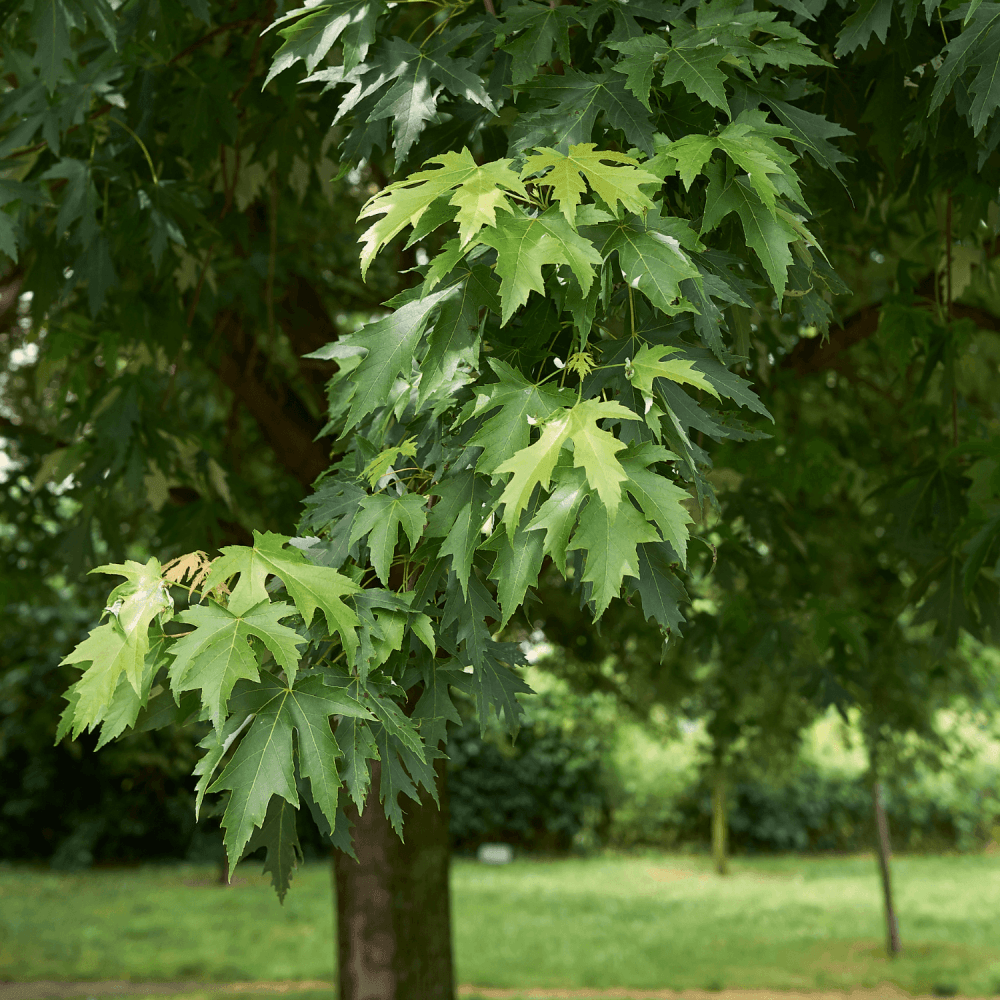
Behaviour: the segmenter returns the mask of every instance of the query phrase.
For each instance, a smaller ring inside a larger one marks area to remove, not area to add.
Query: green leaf
[[[298,549],[285,547],[290,538],[269,532],[263,534],[253,531],[254,546],[230,546],[222,549],[222,555],[214,561],[203,585],[203,592],[207,593],[216,585],[239,572],[240,578],[232,593],[228,608],[234,614],[240,614],[268,598],[264,582],[270,574],[280,578],[308,627],[317,609],[323,612],[330,633],[338,634],[345,649],[351,656],[358,642],[354,631],[359,621],[354,612],[344,604],[343,598],[359,591],[359,587],[334,569],[310,563]]]
[[[330,767],[344,745],[334,740],[329,719],[335,715],[370,719],[370,713],[342,691],[325,685],[317,674],[300,678],[295,688],[285,685],[272,675],[262,671],[260,683],[242,693],[240,703],[254,718],[225,769],[208,790],[212,793],[228,789],[232,792],[222,821],[231,867],[241,857],[254,828],[261,825],[272,797],[277,795],[298,809],[299,801],[294,777],[292,735],[297,731],[303,776],[309,779],[313,796],[331,824],[335,822],[336,792],[339,782],[335,768]]]
[[[589,484],[598,494],[603,504],[611,509],[612,521],[621,497],[621,484],[627,477],[615,455],[626,446],[610,432],[597,427],[597,420],[604,418],[639,420],[638,416],[616,402],[587,399],[578,403],[573,407],[549,418],[543,426],[539,440],[497,467],[495,474],[513,473],[500,498],[504,506],[503,523],[509,534],[513,534],[523,510],[537,485],[546,491],[561,448],[570,440],[574,446],[574,465],[584,469]]]
[[[569,390],[560,389],[550,384],[536,385],[511,366],[498,359],[490,359],[489,364],[498,377],[498,381],[478,388],[474,407],[461,418],[461,422],[480,416],[500,407],[499,412],[485,419],[469,441],[469,446],[481,446],[483,450],[477,461],[476,470],[492,475],[499,465],[530,444],[531,425],[542,422],[571,399]]]
[[[482,540],[481,531],[496,502],[498,491],[491,489],[483,478],[470,470],[465,470],[433,486],[431,491],[439,498],[430,511],[426,531],[428,537],[444,537],[439,553],[440,557],[451,556],[452,568],[465,592],[466,592],[474,554]]]
[[[282,904],[294,870],[303,859],[296,827],[296,809],[280,796],[276,795],[271,798],[262,826],[253,832],[245,848],[245,854],[251,853],[262,847],[267,848],[262,872],[271,874],[273,886]]]
[[[508,195],[527,196],[519,176],[510,167],[510,160],[501,159],[478,165],[466,147],[459,153],[449,152],[429,160],[422,169],[384,188],[367,201],[358,219],[383,216],[364,233],[360,240],[364,245],[361,256],[362,276],[366,274],[372,259],[384,245],[407,226],[415,227],[433,203],[452,191],[447,204],[457,207],[461,246],[467,245],[483,226],[495,226],[497,209],[509,213],[513,211]]]
[[[500,46],[513,56],[512,71],[515,87],[534,78],[539,67],[552,59],[553,51],[566,63],[571,62],[568,28],[573,15],[569,8],[528,1],[504,9],[502,29],[505,39]]]
[[[177,616],[177,621],[194,626],[194,630],[176,641],[168,651],[173,658],[170,670],[171,689],[177,697],[183,691],[198,690],[213,726],[219,730],[227,714],[226,706],[234,685],[242,678],[254,681],[258,680],[258,660],[249,641],[251,636],[260,640],[272,654],[276,662],[288,675],[290,682],[294,681],[299,655],[298,647],[306,643],[294,630],[278,623],[296,612],[290,605],[264,601],[238,615],[211,600],[207,605],[192,606]]]
[[[848,156],[828,140],[852,134],[849,130],[823,116],[807,112],[789,103],[767,97],[766,101],[780,121],[790,130],[793,142],[797,149],[806,151],[824,168],[832,172],[842,183],[846,183],[837,165],[844,162],[853,162],[853,158]]]
[[[793,134],[790,130],[766,123],[762,112],[745,112],[714,136],[690,134],[670,144],[664,151],[677,159],[680,177],[686,188],[690,188],[692,182],[716,149],[724,151],[732,162],[747,173],[751,184],[767,208],[773,211],[778,189],[770,175],[783,176],[801,202],[802,197],[792,165],[794,157],[776,142],[775,138],[791,138]]]
[[[62,660],[63,664],[90,664],[75,686],[79,699],[74,715],[76,732],[85,726],[93,727],[102,717],[109,705],[120,678],[123,674],[136,693],[142,696],[142,679],[146,655],[149,651],[149,625],[158,614],[162,621],[169,620],[174,604],[162,579],[159,561],[152,557],[145,565],[130,560],[123,564],[109,564],[97,567],[90,571],[125,576],[127,581],[112,589],[106,611],[112,621],[96,628]]]
[[[655,619],[661,629],[668,633],[676,631],[685,618],[679,607],[688,599],[683,586],[674,573],[672,563],[674,553],[669,544],[662,542],[640,544],[637,548],[638,567],[639,571],[635,591],[639,593],[643,612],[647,620]]]
[[[410,373],[417,345],[435,310],[450,298],[459,294],[459,290],[453,286],[403,304],[389,315],[365,326],[358,332],[342,339],[341,344],[364,348],[367,353],[350,376],[353,392],[345,429],[351,428],[370,413],[385,405],[390,396],[393,383],[398,376]]]
[[[966,82],[971,101],[965,114],[974,134],[979,135],[1000,105],[1000,4],[985,2],[975,9],[964,28],[944,48],[944,61],[938,72],[931,98],[929,111],[935,111],[971,69],[979,68],[974,77]],[[953,19],[960,17],[960,11],[954,11],[948,18]]]
[[[525,530],[532,531],[545,529],[543,553],[551,557],[562,574],[566,576],[566,548],[569,537],[576,523],[579,506],[589,494],[585,477],[581,468],[564,467],[555,471],[556,487],[540,507]]]
[[[601,256],[606,259],[617,250],[620,266],[630,286],[639,290],[659,309],[668,315],[691,310],[691,304],[680,294],[680,281],[699,278],[698,268],[684,251],[700,248],[696,234],[681,220],[649,213],[644,220],[634,217],[618,222],[601,224],[593,229],[594,235],[598,238]]]
[[[893,0],[861,0],[856,10],[844,22],[838,37],[834,55],[840,57],[860,47],[867,48],[873,33],[884,43],[889,28],[893,6]]]
[[[438,393],[445,393],[450,400],[456,392],[460,368],[475,369],[479,366],[480,328],[480,314],[483,309],[499,313],[500,307],[496,291],[497,285],[489,271],[481,266],[470,267],[463,265],[454,272],[454,281],[447,287],[457,287],[458,293],[444,301],[427,337],[427,351],[421,361],[421,377],[418,395],[418,407]]]
[[[768,210],[746,179],[737,176],[726,181],[720,164],[711,164],[708,170],[711,180],[706,196],[706,206],[702,224],[702,234],[711,230],[730,213],[735,211],[739,215],[747,242],[762,263],[780,302],[784,295],[788,267],[793,262],[789,245],[800,238],[787,219]]]
[[[348,792],[358,809],[363,809],[371,780],[369,761],[379,760],[379,752],[370,729],[364,721],[353,717],[344,717],[337,724],[336,737],[338,745],[344,755],[343,782]]]
[[[585,296],[589,290],[594,278],[594,268],[603,261],[591,243],[575,232],[558,209],[550,208],[541,216],[531,217],[520,211],[499,217],[495,227],[480,233],[479,241],[498,250],[496,269],[501,278],[502,325],[507,323],[517,308],[525,304],[532,290],[544,295],[544,284],[541,268],[549,264],[565,264],[572,270]]]
[[[401,525],[410,542],[411,550],[415,547],[422,534],[426,517],[425,507],[426,499],[421,494],[407,493],[400,496],[383,492],[366,497],[361,502],[361,509],[356,517],[350,538],[351,543],[367,536],[373,567],[384,586],[388,585],[389,570]]]
[[[623,53],[625,57],[618,60],[614,67],[615,71],[626,75],[626,86],[649,111],[650,109],[649,97],[655,75],[670,51],[670,46],[666,40],[655,35],[644,34],[637,37],[609,43],[609,46]]]
[[[65,62],[74,62],[69,33],[70,23],[62,0],[36,0],[32,13],[31,32],[37,43],[35,61],[40,71],[40,77],[50,94],[54,92],[58,84],[66,72]]]
[[[536,585],[544,557],[543,536],[528,530],[527,524],[520,524],[512,536],[505,532],[494,532],[482,549],[496,551],[496,557],[489,578],[496,581],[499,606],[502,610],[501,629],[505,627],[514,613],[523,605],[527,589]],[[529,519],[534,512],[529,507],[528,514]]]
[[[594,621],[601,617],[613,598],[619,596],[624,576],[639,577],[636,548],[639,543],[659,541],[658,533],[627,500],[623,500],[615,511],[592,500],[584,507],[579,524],[567,549],[585,551],[586,557],[582,581],[592,583],[591,599],[594,606]]]
[[[686,552],[689,533],[686,525],[694,520],[683,503],[691,500],[691,494],[664,476],[651,471],[639,459],[627,457],[621,462],[628,477],[624,487],[637,502],[648,520],[657,526],[664,541],[668,542],[676,553],[682,566],[686,565]]]
[[[719,394],[703,373],[694,368],[695,361],[684,359],[669,359],[671,355],[680,353],[681,348],[643,345],[631,362],[626,364],[626,376],[642,393],[648,400],[653,397],[655,390],[655,379],[662,378],[681,384],[687,384],[706,391],[717,398]]]
[[[674,43],[663,56],[661,82],[664,87],[674,83],[680,83],[687,92],[728,114],[729,106],[725,90],[726,73],[718,66],[728,55],[727,49],[714,35],[703,39],[699,33],[687,33],[682,31],[674,35]]]
[[[653,207],[653,202],[639,187],[643,184],[659,184],[659,178],[639,168],[636,159],[615,151],[596,151],[594,142],[572,145],[567,155],[552,149],[535,150],[533,155],[529,156],[521,173],[522,178],[534,177],[534,185],[550,187],[567,222],[575,228],[577,209],[588,187],[613,210],[619,201],[626,211],[638,213]]]
[[[313,3],[289,12],[274,22],[267,30],[294,20],[278,32],[285,41],[276,52],[264,84],[264,88],[276,76],[300,60],[305,61],[307,73],[312,73],[338,40],[342,41],[344,53],[343,64],[345,73],[363,61],[369,47],[374,40],[377,20],[386,9],[385,3],[380,0],[334,0],[318,5]]]

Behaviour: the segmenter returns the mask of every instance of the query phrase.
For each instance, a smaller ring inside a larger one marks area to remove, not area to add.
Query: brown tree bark
[[[883,803],[881,783],[875,774],[872,783],[872,792],[877,840],[877,849],[882,881],[887,934],[887,949],[890,957],[895,957],[902,949],[893,897],[890,866],[891,850],[888,825]]]
[[[380,777],[379,762],[374,762],[371,791],[360,816],[352,803],[346,811],[354,826],[354,843],[358,862],[338,850],[333,860],[336,897],[339,1000],[455,1000],[450,913],[448,814],[444,758],[435,761],[441,808],[422,790],[420,804],[404,799],[404,841],[400,841],[385,816],[377,794]]]

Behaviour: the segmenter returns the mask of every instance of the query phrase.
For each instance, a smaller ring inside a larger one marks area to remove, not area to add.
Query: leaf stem
[[[116,118],[109,115],[108,119],[123,128],[137,143],[141,149],[149,166],[154,184],[158,186],[158,177],[149,152],[145,144],[141,139],[128,125]]]

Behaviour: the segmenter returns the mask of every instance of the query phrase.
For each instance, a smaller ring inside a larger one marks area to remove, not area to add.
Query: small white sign
[[[477,856],[478,862],[489,864],[507,864],[513,861],[513,850],[510,845],[502,843],[483,843],[478,849]]]

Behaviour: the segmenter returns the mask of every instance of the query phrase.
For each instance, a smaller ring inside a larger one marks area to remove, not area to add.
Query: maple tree
[[[369,320],[307,343],[289,333],[289,355],[336,370],[325,389],[326,436],[318,446],[280,405],[259,417],[280,458],[312,491],[295,534],[254,524],[214,562],[118,562],[101,568],[126,577],[109,598],[105,621],[65,659],[84,671],[70,690],[60,733],[100,729],[102,743],[130,729],[208,722],[197,795],[223,793],[229,861],[263,845],[278,894],[286,892],[296,856],[294,812],[304,804],[343,855],[352,851],[351,819],[373,837],[379,811],[402,836],[429,813],[402,803],[434,800],[457,688],[517,729],[523,651],[503,630],[530,601],[544,567],[553,566],[593,621],[633,599],[665,640],[682,629],[691,517],[716,503],[711,453],[758,454],[772,417],[761,390],[782,355],[818,370],[864,323],[824,336],[849,290],[850,247],[876,237],[886,250],[908,226],[896,202],[947,203],[946,269],[933,260],[929,290],[918,296],[901,265],[894,299],[878,308],[899,372],[925,362],[915,395],[951,395],[951,443],[927,435],[922,461],[886,489],[917,495],[906,529],[933,540],[902,557],[917,582],[905,597],[948,643],[992,624],[997,606],[995,476],[983,465],[970,491],[969,456],[993,460],[989,400],[978,403],[986,431],[960,443],[956,368],[971,339],[953,283],[955,250],[988,242],[996,173],[995,5],[867,2],[846,11],[818,0],[660,2],[402,4],[349,0],[241,11],[244,20],[222,21],[203,0],[12,0],[4,5],[0,252],[27,261],[34,328],[48,323],[46,350],[56,364],[92,335],[106,359],[118,357],[119,330],[147,324],[146,356],[185,347],[215,255],[247,229],[217,235],[236,199],[241,154],[258,168],[251,199],[267,189],[256,292],[259,332],[241,334],[242,369],[217,362],[235,392],[276,350],[277,211],[285,187],[335,169],[364,221],[359,274],[407,272],[409,285],[386,299],[351,290]],[[77,439],[54,450],[48,475],[74,474],[99,519],[98,497],[119,478],[137,484],[150,465],[182,469],[181,450],[151,416],[173,393],[172,373],[160,395],[133,379],[124,356],[115,393],[102,400],[68,377],[50,406],[70,410]],[[162,105],[166,129],[142,109],[157,72],[241,31],[232,59],[191,73],[198,127],[185,130]],[[194,273],[187,305],[166,278],[168,252]],[[420,995],[448,996],[451,982],[437,967]],[[203,209],[221,186],[223,206],[213,219]],[[175,318],[168,337],[158,326],[157,309]],[[110,447],[87,438],[96,421]],[[286,209],[308,230],[306,207]],[[151,284],[159,298],[133,307]]]

